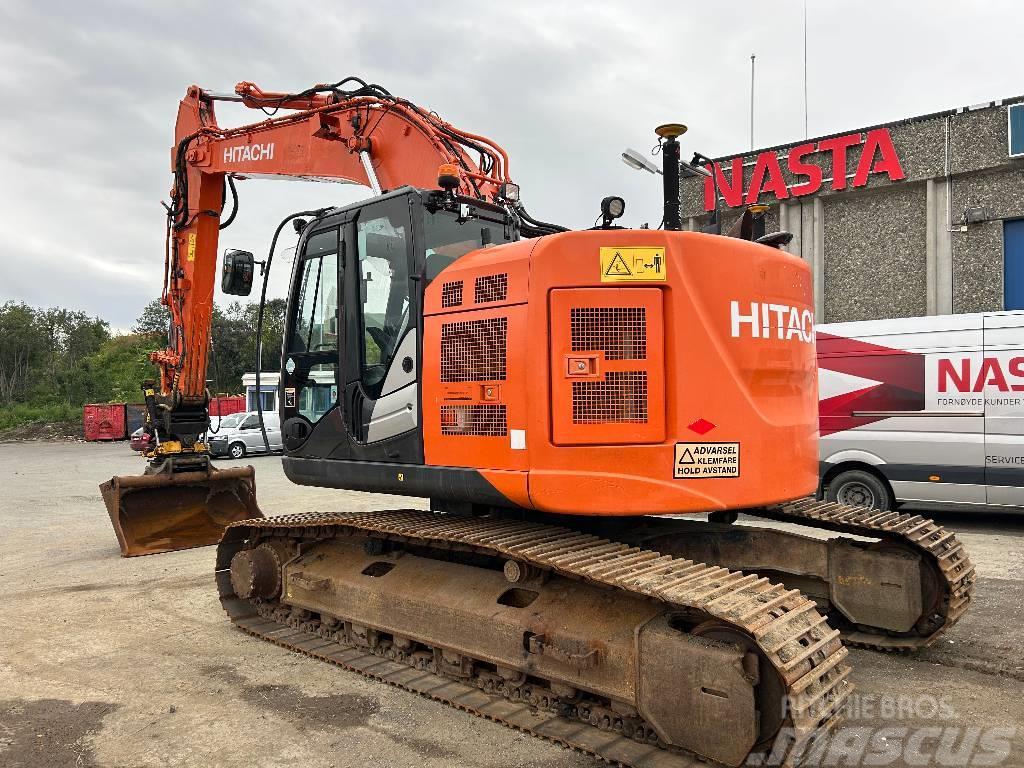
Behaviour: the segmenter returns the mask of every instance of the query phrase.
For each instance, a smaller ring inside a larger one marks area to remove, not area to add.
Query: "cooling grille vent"
[[[442,284],[442,307],[452,307],[461,305],[463,298],[463,281],[451,281]]]
[[[461,382],[506,380],[507,318],[501,317],[441,324],[441,381],[446,382]]]
[[[489,275],[479,277],[475,279],[474,298],[474,302],[478,304],[490,302],[503,301],[507,298],[507,293],[508,277],[506,272],[501,274]]]
[[[594,381],[588,380],[572,382],[572,400],[573,424],[629,423],[648,423],[648,384],[646,371],[607,372],[604,381]]]
[[[474,404],[472,405],[441,405],[441,426],[443,435],[460,436],[507,436],[507,411],[505,405],[487,404]]]
[[[642,360],[647,358],[646,313],[645,307],[587,307],[571,309],[570,318],[572,351],[603,351],[607,360]]]

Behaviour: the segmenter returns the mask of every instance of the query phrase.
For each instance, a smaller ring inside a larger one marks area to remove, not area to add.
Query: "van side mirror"
[[[223,257],[222,280],[221,288],[224,293],[231,295],[246,296],[250,294],[253,282],[255,261],[252,253],[239,250],[227,250]]]

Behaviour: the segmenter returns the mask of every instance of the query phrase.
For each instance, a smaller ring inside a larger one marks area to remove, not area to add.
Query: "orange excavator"
[[[376,85],[353,78],[295,93],[270,93],[244,82],[228,95],[190,87],[178,110],[163,300],[172,315],[169,349],[154,354],[161,380],[147,385],[151,466],[141,478],[113,478],[103,493],[126,555],[219,541],[215,574],[222,604],[235,625],[254,635],[617,763],[654,768],[710,760],[726,765],[793,764],[837,723],[851,687],[843,640],[885,650],[926,646],[958,620],[970,603],[974,569],[956,536],[921,516],[817,502],[817,402],[811,279],[807,264],[783,251],[784,232],[760,236],[757,211],[746,211],[730,235],[680,230],[678,190],[681,124],[658,128],[666,183],[662,228],[622,229],[623,199],[604,198],[599,227],[573,232],[528,215],[500,146]],[[300,235],[290,283],[278,397],[286,475],[297,484],[425,497],[431,510],[300,512],[265,519],[256,507],[252,468],[217,471],[209,465],[206,372],[215,278],[227,294],[249,295],[257,269],[269,270],[278,235],[290,221]],[[217,267],[218,235],[239,205],[234,182],[266,176],[363,184],[374,196],[354,205],[293,214],[280,223],[265,263],[231,249]],[[217,101],[237,102],[266,114],[263,120],[233,129],[217,125]],[[757,527],[757,518],[799,525]]]

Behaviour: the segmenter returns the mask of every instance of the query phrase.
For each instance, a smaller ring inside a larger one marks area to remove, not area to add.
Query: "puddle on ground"
[[[424,758],[437,758],[453,760],[460,755],[434,740],[369,725],[370,716],[380,711],[379,701],[374,697],[358,694],[329,694],[325,696],[310,696],[293,686],[279,685],[252,684],[232,668],[221,665],[209,665],[199,669],[202,674],[221,680],[234,688],[245,700],[257,704],[300,727],[321,730],[336,728],[368,727],[402,745]]]
[[[95,768],[94,754],[87,737],[99,731],[103,717],[117,709],[118,705],[107,702],[86,702],[75,704],[69,701],[56,699],[28,700],[0,700],[0,764],[7,768],[55,768],[69,766],[80,768]]]
[[[229,667],[218,665],[208,665],[199,670],[204,675],[216,678],[228,684],[246,701],[257,704],[296,725],[313,729],[348,728],[368,725],[369,717],[381,710],[377,698],[359,694],[329,694],[325,696],[309,696],[295,686],[285,685],[253,684]]]

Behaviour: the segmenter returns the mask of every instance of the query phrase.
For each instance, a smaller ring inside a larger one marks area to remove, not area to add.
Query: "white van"
[[[821,495],[830,500],[889,509],[905,502],[966,506],[1024,506],[1024,312],[996,312],[820,325],[817,329],[819,386]]]
[[[222,419],[217,433],[210,433],[208,439],[211,455],[215,457],[226,456],[236,459],[244,458],[248,454],[266,452],[266,447],[260,425],[258,412],[254,411],[249,413],[233,414],[234,420],[229,416]],[[283,451],[283,445],[278,412],[266,412],[262,414],[271,451]]]

